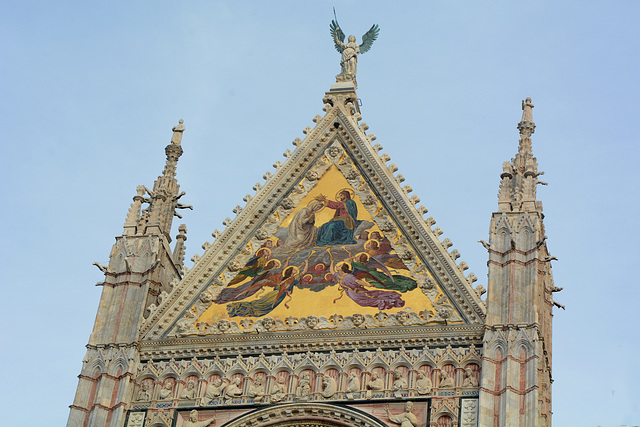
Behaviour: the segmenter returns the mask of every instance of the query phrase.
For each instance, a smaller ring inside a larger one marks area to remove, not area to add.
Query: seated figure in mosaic
[[[315,199],[323,204],[327,207],[336,211],[334,217],[328,222],[322,225],[317,233],[317,246],[356,244],[357,242],[354,238],[354,231],[362,221],[357,220],[358,211],[356,203],[352,200],[350,191],[344,189],[338,195],[338,201],[335,202],[327,199],[324,195],[320,195]]]
[[[296,213],[288,228],[288,234],[284,244],[274,249],[273,253],[284,253],[296,250],[315,246],[318,234],[318,230],[315,224],[315,214],[321,210],[325,205],[319,201],[313,201],[308,206],[303,208]]]
[[[418,371],[418,379],[416,383],[416,390],[419,394],[423,395],[430,394],[433,385],[431,379],[422,371]]]

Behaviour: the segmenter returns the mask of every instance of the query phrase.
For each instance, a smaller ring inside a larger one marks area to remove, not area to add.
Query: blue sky
[[[634,365],[640,351],[637,308],[640,293],[636,270],[638,255],[638,131],[640,3],[631,1],[449,2],[220,2],[216,1],[58,2],[5,0],[0,6],[0,99],[5,164],[2,169],[4,209],[0,213],[7,228],[2,235],[0,280],[3,292],[0,311],[5,329],[4,350],[0,357],[6,373],[0,397],[11,411],[5,411],[6,425],[64,425],[99,301],[101,275],[91,262],[106,263],[114,237],[119,234],[137,184],[151,185],[164,166],[164,150],[180,117],[186,125],[178,176],[187,203],[195,206],[182,220],[188,225],[187,258],[202,252],[202,245],[262,176],[322,110],[322,98],[339,71],[339,58],[327,31],[334,5],[344,31],[360,36],[375,22],[382,30],[371,51],[359,58],[358,78],[362,115],[402,173],[485,287],[487,253],[476,240],[487,239],[490,214],[496,210],[500,167],[516,153],[521,100],[530,95],[535,105],[533,149],[548,185],[537,192],[545,207],[548,246],[559,259],[553,269],[556,285],[566,289],[555,296],[568,310],[555,312],[553,348],[554,426],[615,426],[640,424],[640,410],[636,390],[640,375]]]

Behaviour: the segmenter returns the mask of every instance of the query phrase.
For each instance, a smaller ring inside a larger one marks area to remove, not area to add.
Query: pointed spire
[[[172,256],[175,265],[180,273],[182,273],[184,265],[185,253],[185,242],[187,239],[187,228],[185,224],[181,224],[179,227],[179,233],[176,237],[177,242],[176,243]]]
[[[499,211],[542,211],[542,203],[536,200],[536,188],[538,184],[547,184],[536,179],[545,172],[538,172],[537,160],[532,154],[532,145],[531,136],[535,130],[532,114],[533,104],[531,98],[527,97],[522,103],[522,118],[517,126],[520,136],[518,152],[511,162],[504,162],[498,198]]]
[[[174,210],[182,208],[191,208],[193,207],[178,203],[178,199],[186,193],[179,193],[179,185],[175,177],[177,163],[183,152],[181,145],[182,135],[185,129],[184,123],[181,118],[178,125],[172,128],[173,133],[170,144],[165,147],[166,161],[162,175],[154,182],[153,190],[148,192],[151,197],[149,211],[149,221],[148,230],[152,231],[154,228],[165,235],[170,242],[171,240],[169,235],[171,228],[173,216],[181,216]]]
[[[127,216],[124,227],[123,235],[135,235],[137,232],[140,225],[141,207],[144,200],[144,194],[147,188],[141,185],[136,188],[137,194],[133,198],[133,203],[132,203]]]

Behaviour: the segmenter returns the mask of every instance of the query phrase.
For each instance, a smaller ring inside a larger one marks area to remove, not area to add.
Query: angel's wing
[[[336,37],[343,43],[345,39],[345,35],[341,29],[337,21],[338,20],[332,20],[331,24],[330,25],[330,33],[336,49],[339,53],[342,53],[343,51],[342,47],[336,41]]]
[[[374,24],[362,37],[363,42],[360,46],[360,53],[363,54],[369,51],[373,43],[377,38],[380,30],[377,24]]]

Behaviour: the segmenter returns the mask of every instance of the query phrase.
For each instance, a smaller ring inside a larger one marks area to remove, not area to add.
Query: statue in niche
[[[468,387],[476,387],[479,385],[478,381],[473,373],[472,369],[470,368],[466,368],[465,371],[465,378],[463,384],[463,386]]]
[[[160,391],[159,396],[160,400],[166,400],[171,398],[173,394],[172,385],[170,382],[167,382]]]
[[[205,427],[210,426],[214,424],[216,420],[214,415],[210,420],[200,422],[199,420],[198,411],[194,409],[190,413],[188,420],[184,424],[185,427]]]
[[[406,402],[405,407],[405,412],[397,415],[391,414],[388,407],[385,408],[387,415],[389,419],[392,423],[398,424],[402,427],[418,427],[418,420],[416,416],[412,413],[413,407],[413,402]]]
[[[455,383],[453,378],[449,376],[447,372],[445,370],[441,370],[441,375],[440,388],[450,388],[455,386]]]
[[[334,12],[334,19],[330,25],[330,32],[335,45],[336,50],[341,54],[341,74],[347,74],[355,76],[357,72],[357,58],[358,54],[363,54],[370,50],[373,43],[377,38],[379,33],[379,27],[375,23],[362,37],[363,43],[359,46],[354,35],[349,35],[347,43],[344,43],[345,35],[339,25],[335,16],[335,9]]]
[[[325,398],[330,398],[336,394],[337,390],[337,383],[335,379],[329,375],[325,375],[322,382],[323,386],[323,390],[322,395]]]
[[[369,381],[368,381],[366,385],[367,391],[367,398],[370,398],[373,392],[380,391],[384,390],[384,384],[383,379],[379,377],[378,373],[374,372],[373,372]]]
[[[213,400],[217,399],[223,396],[225,390],[228,383],[223,382],[220,378],[216,378],[213,383],[208,386],[205,397],[205,401],[209,403]]]
[[[258,376],[253,382],[251,386],[249,387],[248,392],[248,396],[253,398],[255,402],[261,402],[264,397],[265,393],[265,387],[263,382],[262,377]]]
[[[195,382],[191,380],[192,381],[189,381],[186,388],[182,391],[181,395],[181,399],[187,399],[191,400],[195,399],[196,395]]]
[[[296,394],[299,400],[308,400],[311,392],[310,378],[308,373],[304,372],[301,376],[300,380],[298,382]]]
[[[351,372],[349,375],[348,379],[348,383],[346,389],[346,395],[349,400],[353,399],[356,397],[352,394],[354,393],[358,393],[360,390],[361,385],[360,382],[358,375],[356,372]]]
[[[416,383],[416,390],[419,394],[423,395],[430,394],[433,385],[431,379],[422,371],[418,371],[418,379]]]
[[[395,369],[394,374],[394,381],[392,385],[392,389],[394,392],[394,396],[397,397],[402,397],[401,393],[403,389],[404,390],[407,389],[408,385],[406,380],[403,377],[401,371]]]
[[[228,399],[232,399],[236,397],[238,397],[242,395],[241,384],[241,379],[237,377],[236,376],[229,384],[226,389],[225,393],[225,397]]]
[[[141,385],[136,397],[137,402],[138,401],[149,401],[150,399],[150,395],[148,383],[144,382]]]
[[[285,382],[285,378],[281,376],[278,379],[276,383],[273,387],[271,397],[271,402],[279,402],[285,399],[287,392]]]

